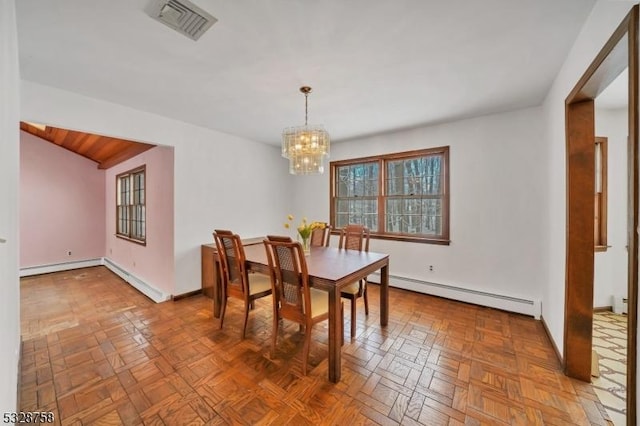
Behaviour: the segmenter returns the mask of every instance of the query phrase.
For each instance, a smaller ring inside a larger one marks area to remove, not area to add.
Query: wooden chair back
[[[341,229],[339,244],[339,248],[362,251],[369,251],[369,244],[370,234],[368,228],[360,224],[350,224]]]
[[[246,265],[246,260],[241,238],[236,234],[228,230],[214,230],[213,235],[220,259],[221,269],[221,275],[223,283],[223,295],[244,299],[249,297],[249,286]]]
[[[289,237],[273,236],[268,236],[264,241],[269,266],[272,272],[272,292],[274,299],[274,304],[280,317],[303,324],[307,323],[311,317],[310,309],[304,307],[311,307],[311,304],[307,266],[302,246],[299,242],[293,241]]]
[[[328,247],[329,243],[331,228],[326,222],[324,228],[320,229],[314,229],[311,234],[310,246],[314,247]]]

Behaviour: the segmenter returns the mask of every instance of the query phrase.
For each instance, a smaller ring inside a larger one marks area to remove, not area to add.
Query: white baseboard
[[[536,319],[540,319],[541,311],[541,304],[539,300],[530,300],[482,291],[458,287],[405,277],[390,275],[389,280],[390,286],[446,298],[474,304],[532,316]],[[379,282],[380,277],[380,273],[375,273],[370,276],[375,277],[374,281]]]
[[[119,276],[125,281],[132,285],[132,286],[155,302],[160,303],[171,299],[171,295],[160,290],[147,283],[129,272],[108,258],[103,258],[103,265]]]
[[[102,258],[97,258],[95,259],[90,259],[78,261],[73,261],[47,265],[43,265],[21,268],[18,276],[23,277],[63,271],[102,265]]]
[[[163,302],[171,299],[171,295],[164,292],[147,283],[129,272],[108,258],[92,259],[54,264],[21,268],[18,275],[22,277],[76,269],[97,266],[105,266],[139,291],[157,303]]]

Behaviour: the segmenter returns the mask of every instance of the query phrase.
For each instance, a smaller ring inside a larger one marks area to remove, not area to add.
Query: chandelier
[[[324,167],[323,162],[325,157],[329,158],[330,144],[330,137],[328,133],[322,125],[308,125],[308,95],[312,91],[311,87],[304,86],[299,89],[305,95],[305,122],[304,126],[289,127],[284,129],[282,135],[282,156],[290,160],[289,169],[290,174],[320,174],[324,172]]]

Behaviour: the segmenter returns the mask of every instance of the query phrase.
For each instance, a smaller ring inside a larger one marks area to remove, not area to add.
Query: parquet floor
[[[591,385],[565,377],[540,323],[530,318],[391,288],[389,326],[379,327],[377,286],[370,286],[370,314],[366,319],[359,304],[356,340],[344,342],[342,382],[334,385],[327,380],[326,323],[314,326],[309,375],[301,376],[301,348],[303,340],[297,325],[286,322],[274,357],[270,356],[271,310],[269,299],[258,301],[250,316],[246,340],[240,340],[241,306],[231,299],[223,331],[212,318],[212,301],[200,295],[173,302],[154,304],[105,268],[97,267],[25,278],[21,282],[23,344],[20,397],[22,411],[53,411],[58,425],[140,425],[229,424],[264,425],[572,425],[606,425],[605,413]]]

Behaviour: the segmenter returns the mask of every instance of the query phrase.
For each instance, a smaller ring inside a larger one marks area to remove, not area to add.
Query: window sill
[[[375,239],[407,242],[424,244],[443,245],[450,245],[451,241],[449,239],[441,238],[415,237],[416,236],[404,235],[378,234],[371,233],[370,236],[371,239]],[[339,236],[341,231],[331,230],[331,235]]]
[[[130,237],[118,234],[114,234],[117,238],[132,242],[133,243],[138,244],[144,246],[146,246],[146,241],[144,240],[139,240],[131,238]]]

